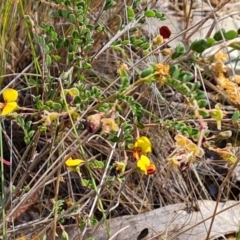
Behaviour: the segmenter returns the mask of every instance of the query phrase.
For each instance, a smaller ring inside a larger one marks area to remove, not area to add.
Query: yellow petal
[[[204,154],[204,150],[201,148],[200,148],[195,144],[191,142],[192,143],[190,143],[185,146],[187,150],[194,153],[194,155],[195,155],[201,158]]]
[[[152,151],[152,148],[150,140],[147,137],[143,136],[139,138],[135,141],[134,146],[134,148],[140,148],[142,150],[142,154],[144,154],[148,153]]]
[[[143,155],[142,154],[139,160],[138,159],[137,165],[141,171],[143,171],[146,175],[147,173],[147,169],[150,165],[150,160],[147,156]]]
[[[177,144],[181,146],[181,147],[185,147],[188,142],[189,144],[189,139],[184,136],[180,134],[177,134],[174,139],[176,140]]]
[[[7,115],[11,113],[15,110],[16,110],[18,106],[16,102],[10,102],[6,103],[6,104],[3,109],[1,113],[2,117],[3,116]]]
[[[18,92],[15,90],[11,88],[8,88],[4,90],[2,94],[3,94],[3,97],[4,101],[8,103],[9,102],[15,102],[17,100],[18,96]]]
[[[113,122],[112,121],[111,130],[112,130],[116,132],[119,131],[119,127],[117,123]]]
[[[126,167],[126,163],[124,162],[115,162],[114,167],[113,165],[113,169],[115,169],[117,173],[117,174],[121,174],[124,173]]]
[[[80,164],[85,162],[85,161],[80,159],[76,159],[68,158],[70,159],[66,160],[65,165],[66,163],[66,166],[70,168],[79,166]]]
[[[79,90],[76,88],[72,88],[70,89],[69,89],[68,93],[73,96],[79,96]]]

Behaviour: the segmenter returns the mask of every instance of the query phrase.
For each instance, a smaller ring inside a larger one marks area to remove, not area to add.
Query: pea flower
[[[140,158],[137,162],[137,165],[140,170],[146,175],[150,175],[155,173],[156,169],[155,165],[153,164],[151,164],[150,160],[147,156],[143,155],[142,154]]]
[[[41,116],[42,117],[43,125],[46,126],[50,126],[52,122],[53,121],[57,119],[60,115],[59,113],[55,112],[49,112],[46,110],[44,110]]]
[[[181,147],[186,149],[187,151],[191,152],[196,156],[200,158],[204,155],[204,150],[200,147],[199,147],[189,139],[186,137],[180,134],[177,134],[174,139],[175,139],[177,144]]]
[[[70,171],[79,172],[79,166],[83,164],[84,162],[85,164],[85,161],[81,159],[72,159],[72,157],[71,157],[65,161],[65,164],[66,166]]]
[[[147,137],[143,136],[139,138],[135,141],[133,148],[133,155],[135,160],[138,160],[142,154],[144,155],[152,151],[152,146],[150,141]]]
[[[126,166],[126,162],[122,161],[120,162],[115,162],[112,169],[111,170],[110,175],[117,175],[115,176],[123,174],[125,170]]]
[[[114,118],[103,118],[101,119],[102,125],[102,132],[106,133],[107,134],[111,133],[109,132],[111,131],[115,131],[115,132],[119,131],[119,127],[117,123],[115,122]]]
[[[150,175],[155,173],[156,169],[156,167],[153,163],[152,165],[150,160],[146,155],[146,154],[152,151],[152,146],[150,141],[146,136],[142,136],[135,141],[133,148],[133,156],[137,163],[138,168],[146,175]]]
[[[18,109],[18,105],[16,101],[17,101],[18,97],[18,92],[15,90],[11,88],[8,88],[4,90],[2,94],[3,94],[3,97],[4,103],[0,103],[0,109],[2,109],[1,115],[4,116],[5,116],[13,112],[17,109]]]
[[[220,130],[221,130],[221,121],[224,117],[226,114],[227,113],[222,110],[221,109],[221,104],[219,103],[215,105],[215,109],[209,110],[208,113],[209,113],[211,117],[215,119],[217,124],[217,129]]]
[[[226,147],[221,149],[222,148],[216,148],[210,147],[209,150],[211,150],[215,152],[221,156],[222,158],[230,163],[235,163],[237,161],[237,157],[234,152],[234,149],[231,144],[228,144]]]
[[[70,89],[64,89],[64,94],[66,98],[66,102],[71,105],[72,105],[76,96],[79,96],[79,90],[76,88],[72,88]],[[63,99],[63,95],[61,92],[61,96]]]

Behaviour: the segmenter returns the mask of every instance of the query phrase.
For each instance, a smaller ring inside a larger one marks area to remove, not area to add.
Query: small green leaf
[[[45,126],[38,126],[38,130],[41,132],[45,132],[47,129],[47,127]]]
[[[131,7],[127,6],[127,17],[128,21],[130,21],[134,20],[135,15],[134,11]]]
[[[129,40],[125,40],[121,42],[123,43],[121,44],[126,45],[130,44],[130,41]]]
[[[79,35],[78,31],[73,31],[72,35],[73,39],[80,39],[80,35]]]
[[[92,217],[91,216],[90,221],[92,226],[96,226],[98,224],[98,220],[96,218]]]
[[[118,45],[119,46],[114,46],[113,44],[110,48],[114,50],[121,51],[119,52],[124,53],[124,49]]]
[[[61,238],[63,240],[69,240],[69,238],[68,233],[64,230],[63,230]]]
[[[160,12],[155,11],[155,17],[161,20],[162,21],[166,20],[166,18],[164,14]]]
[[[144,41],[140,39],[137,39],[133,42],[131,43],[135,46],[138,46],[142,44],[143,42],[144,44]]]
[[[215,40],[214,39],[209,37],[209,38],[206,39],[208,47],[210,47],[214,45],[215,44]]]
[[[234,112],[231,118],[232,121],[237,122],[235,121],[239,120],[240,116],[240,112],[238,110]]]
[[[25,136],[24,138],[24,142],[27,144],[29,144],[31,140],[28,136]]]
[[[221,30],[216,32],[213,37],[216,41],[221,41],[223,38],[224,34],[226,31],[223,27]]]
[[[112,0],[107,0],[105,6],[104,5],[104,10],[106,10],[110,8],[116,4],[116,2]]]
[[[50,56],[48,55],[46,55],[46,64],[49,68],[52,64],[52,60]]]
[[[203,39],[199,40],[196,40],[191,44],[190,49],[198,53],[201,53],[208,48],[208,44],[207,40]]]
[[[201,86],[201,85],[200,81],[198,81],[194,83],[193,91],[198,90]]]
[[[187,82],[193,79],[194,75],[190,72],[186,71],[182,71],[179,76],[178,79],[182,81],[183,82]]]
[[[202,99],[198,101],[198,104],[200,108],[204,108],[205,107],[208,105],[208,101],[204,99]]]
[[[155,17],[156,13],[152,10],[149,9],[145,11],[145,16],[148,17]]]
[[[171,65],[169,72],[169,73],[173,78],[178,79],[181,69],[180,69],[179,65]]]
[[[152,74],[154,71],[153,67],[149,67],[149,68],[143,70],[140,75],[141,78],[144,78]]]
[[[85,179],[81,179],[81,182],[82,186],[88,187],[90,184],[90,180]]]
[[[224,38],[225,36],[226,40],[230,40],[235,38],[239,35],[238,34],[236,31],[232,30],[229,31],[224,33]]]
[[[32,138],[35,132],[35,130],[32,130],[28,132],[28,137],[31,138]]]
[[[28,130],[30,129],[32,122],[33,121],[27,121],[25,125],[25,129]]]
[[[52,55],[52,58],[55,59],[53,60],[57,62],[61,60],[61,57],[58,55]]]
[[[58,18],[59,17],[59,13],[57,11],[53,11],[51,15],[51,18],[55,19],[53,18]]]
[[[102,161],[94,160],[94,165],[99,168],[104,168],[104,163]]]
[[[17,117],[17,121],[22,128],[24,128],[25,124],[24,118],[20,117]]]
[[[175,59],[181,56],[185,51],[185,46],[181,43],[179,43],[176,47],[174,52],[171,57],[173,59]]]
[[[200,90],[197,92],[197,94],[195,98],[196,100],[205,99],[206,97],[205,92]]]
[[[62,108],[61,104],[59,103],[53,103],[52,106],[53,110],[61,110]]]
[[[135,40],[136,42],[136,37],[137,36],[134,35],[130,36],[130,41],[132,44]]]
[[[69,12],[65,9],[59,9],[58,12],[59,16],[67,18]]]
[[[45,109],[43,104],[41,100],[38,100],[36,106],[37,104],[37,109],[42,110],[44,110]]]
[[[73,23],[75,23],[76,22],[76,18],[74,14],[72,13],[71,12],[68,16],[69,21]]]
[[[133,142],[133,136],[131,135],[125,135],[124,138],[125,141],[128,142]]]
[[[190,82],[186,82],[185,85],[190,89],[188,90],[193,91],[194,89],[194,83]]]
[[[119,90],[120,92],[123,91],[129,87],[130,83],[129,77],[127,76],[128,77],[124,76],[122,76],[121,75],[120,80],[121,85]]]
[[[133,5],[133,9],[135,9],[137,6],[141,1],[142,0],[133,0],[132,7]]]
[[[142,43],[139,47],[144,50],[145,50],[149,49],[150,45],[148,42],[144,42],[146,43]]]

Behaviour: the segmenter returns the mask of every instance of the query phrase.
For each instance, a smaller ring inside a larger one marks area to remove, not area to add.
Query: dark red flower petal
[[[156,166],[153,164],[149,164],[151,165],[147,167],[147,175],[151,175],[155,173],[156,171]]]
[[[160,26],[159,32],[161,36],[165,39],[170,37],[171,33],[170,29],[166,26],[162,26],[161,28]]]

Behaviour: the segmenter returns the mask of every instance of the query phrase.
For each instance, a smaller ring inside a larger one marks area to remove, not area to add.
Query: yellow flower
[[[220,149],[222,148],[214,148],[210,147],[209,150],[211,150],[215,152],[220,155],[223,159],[229,161],[231,163],[235,163],[237,160],[237,158],[234,152],[234,150],[232,146],[232,145],[229,144],[229,145],[224,148]]]
[[[225,54],[220,51],[218,52],[214,55],[215,60],[217,61],[221,61],[222,62],[227,60],[228,58],[228,54]]]
[[[240,84],[240,75],[236,75],[231,77],[230,76],[230,80],[234,81],[239,84]]]
[[[79,96],[79,90],[76,88],[72,88],[70,89],[64,89],[64,93],[66,100],[67,103],[71,105],[72,103],[73,105],[74,98],[77,96]],[[63,95],[61,92],[61,96],[63,99]]]
[[[1,115],[4,116],[9,114],[15,111],[18,107],[17,102],[16,103],[18,96],[18,92],[16,90],[9,88],[8,88],[4,90],[2,94],[3,94],[3,98],[5,103],[1,103],[0,106],[0,107],[2,110]]]
[[[128,72],[129,70],[128,66],[126,65],[128,64],[123,63],[121,64],[120,65],[120,66],[117,71],[118,75],[121,75],[122,72]]]
[[[169,65],[165,65],[165,64],[160,63],[156,65],[156,71],[159,75],[159,79],[158,80],[161,85],[163,85],[165,83],[166,77],[169,73],[170,66]]]
[[[84,162],[85,164],[85,161],[81,159],[72,159],[72,157],[71,157],[65,161],[65,164],[66,166],[70,171],[79,172],[79,166],[83,164]]]
[[[159,45],[163,43],[164,41],[163,37],[161,35],[157,35],[153,40],[153,42],[152,40],[153,45]]]
[[[162,50],[162,54],[166,56],[170,55],[173,51],[173,49],[171,48],[165,48]]]
[[[145,137],[147,136],[143,136],[139,138],[135,141],[133,149],[134,152],[134,149],[140,150],[141,151],[140,154],[144,154],[148,153],[152,151],[152,146],[150,141],[149,138]]]
[[[170,169],[173,169],[180,166],[180,162],[175,155],[167,159],[169,166]]]
[[[160,74],[160,75],[167,76],[169,73],[170,66],[165,64],[160,63],[156,65],[156,72]]]
[[[199,147],[189,139],[186,137],[180,134],[177,134],[174,139],[175,139],[177,144],[182,147],[186,149],[190,152],[192,152],[195,156],[202,157],[204,155],[204,151],[203,149]]]
[[[57,119],[60,115],[59,113],[55,112],[49,112],[46,110],[44,110],[42,115],[41,115],[43,123],[44,126],[50,126],[52,122],[53,121]]]
[[[216,120],[217,125],[217,129],[220,130],[221,130],[221,121],[224,117],[226,114],[226,112],[222,111],[221,108],[221,103],[220,105],[219,103],[215,105],[215,109],[210,110],[208,111],[210,116]]]
[[[111,170],[111,175],[119,175],[124,173],[126,166],[126,162],[122,161],[120,162],[115,162],[112,169]]]
[[[101,119],[102,125],[102,130],[103,132],[108,134],[109,133],[111,132],[109,131],[115,131],[115,132],[119,131],[119,127],[118,125],[113,118],[103,118]]]
[[[156,168],[154,164],[151,164],[150,160],[147,156],[143,155],[142,154],[140,158],[137,162],[137,165],[140,170],[146,175],[149,175],[155,173],[156,169]]]

